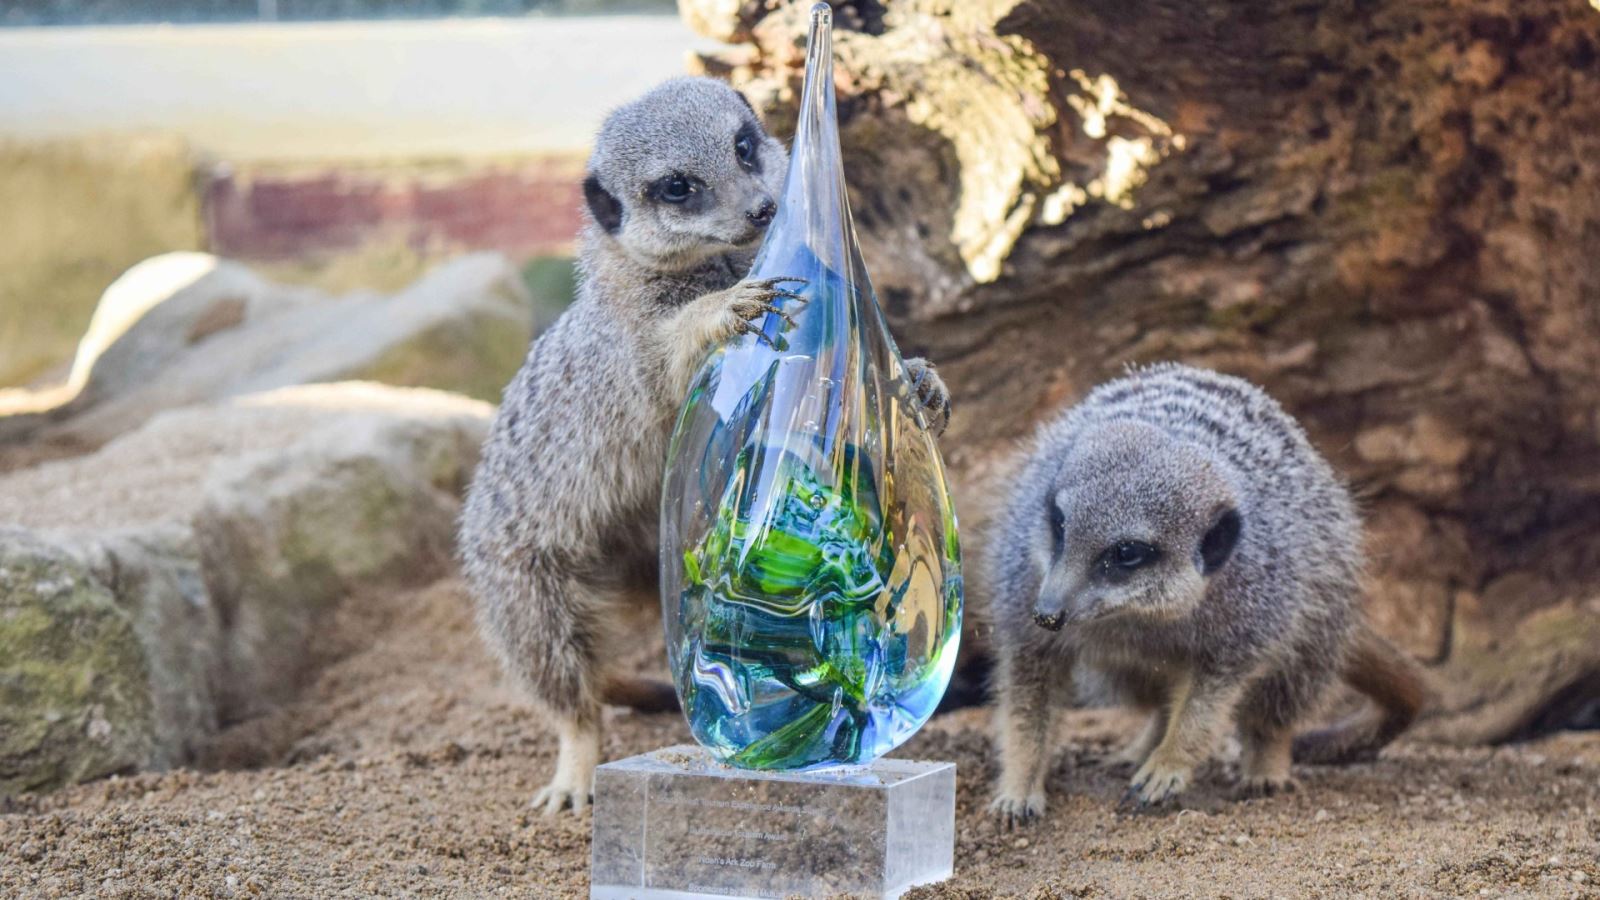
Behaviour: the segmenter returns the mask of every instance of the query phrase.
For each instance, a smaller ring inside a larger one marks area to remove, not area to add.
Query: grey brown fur
[[[750,320],[772,311],[784,283],[740,281],[773,214],[787,166],[783,145],[766,134],[742,95],[709,78],[671,80],[611,114],[600,130],[584,186],[588,210],[579,251],[580,289],[572,306],[537,340],[504,395],[464,508],[459,547],[483,635],[506,669],[555,720],[561,741],[556,773],[534,800],[548,812],[586,806],[599,753],[602,702],[661,707],[670,701],[670,688],[624,677],[607,666],[621,635],[613,633],[617,603],[657,604],[657,535],[660,485],[670,428],[692,377],[712,347],[752,328]],[[925,363],[907,361],[935,413],[944,409],[942,384]]]
[[[1408,724],[1423,700],[1423,686],[1413,665],[1364,626],[1356,606],[1363,568],[1360,522],[1348,492],[1293,419],[1263,391],[1241,379],[1169,363],[1141,369],[1093,390],[1082,402],[1042,428],[990,535],[983,567],[991,591],[998,655],[998,727],[1002,767],[993,809],[1013,823],[1042,813],[1053,705],[1075,682],[1103,698],[1147,711],[1147,726],[1123,756],[1135,768],[1128,799],[1145,806],[1181,794],[1231,722],[1241,739],[1241,787],[1252,793],[1289,788],[1293,730],[1316,706],[1327,684],[1342,674],[1379,702],[1379,713],[1303,740],[1295,755],[1320,762],[1370,755]]]

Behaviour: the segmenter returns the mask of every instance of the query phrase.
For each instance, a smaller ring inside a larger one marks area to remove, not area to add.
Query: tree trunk
[[[954,394],[955,419],[945,441],[972,555],[1007,456],[1036,423],[1130,363],[1176,358],[1256,380],[1301,418],[1316,443],[1355,486],[1368,515],[1372,584],[1366,608],[1381,631],[1442,672],[1443,707],[1423,732],[1459,740],[1504,740],[1600,717],[1600,41],[1600,9],[1580,0],[1354,0],[1322,4],[1291,0],[899,0],[835,4],[841,122],[854,211],[876,287],[906,351],[935,359]],[[794,120],[807,2],[767,9],[762,1],[681,0],[684,15],[703,32],[739,45],[701,59],[705,71],[731,78],[780,130]]]

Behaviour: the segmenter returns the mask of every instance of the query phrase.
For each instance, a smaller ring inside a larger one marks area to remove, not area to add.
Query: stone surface
[[[516,268],[496,254],[473,254],[442,265],[392,297],[362,291],[337,297],[269,282],[241,265],[200,253],[178,253],[152,258],[132,268],[108,288],[83,339],[67,383],[56,389],[0,391],[0,441],[34,439],[97,445],[131,429],[163,410],[297,384],[367,378],[408,386],[431,386],[494,399],[524,357],[533,327],[532,302]]]
[[[596,772],[590,896],[595,898],[782,897],[897,897],[912,886],[940,881],[951,875],[955,840],[955,764],[882,758],[868,765],[803,772],[742,770],[717,763],[704,749],[686,744],[605,764]]]
[[[121,606],[112,590],[93,575],[86,563],[65,547],[19,529],[0,527],[0,795],[98,777],[141,765],[154,754],[156,740],[148,665],[129,611]]]
[[[294,692],[304,668],[303,648],[320,616],[360,585],[421,582],[441,574],[450,565],[458,505],[485,433],[490,408],[479,402],[423,391],[394,404],[392,390],[372,385],[337,385],[334,392],[315,385],[249,399],[258,406],[316,404],[326,399],[357,406],[368,403],[367,412],[333,417],[284,453],[240,457],[212,467],[194,524],[212,595],[233,624],[226,643],[223,704],[234,716],[252,716]]]
[[[316,662],[307,649],[317,624],[357,586],[414,585],[447,569],[458,502],[491,417],[487,403],[436,391],[354,382],[293,387],[165,413],[94,452],[0,477],[0,661],[0,793],[59,785],[125,769],[162,768],[193,761],[219,726],[259,713],[295,691]]]

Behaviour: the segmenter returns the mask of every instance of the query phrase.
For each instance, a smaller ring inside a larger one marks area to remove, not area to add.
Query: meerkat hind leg
[[[1238,792],[1245,796],[1266,796],[1296,790],[1296,784],[1291,774],[1291,757],[1293,738],[1292,726],[1264,726],[1256,725],[1242,730],[1241,739],[1240,778]]]
[[[559,746],[556,770],[550,782],[534,795],[531,804],[548,816],[570,807],[574,813],[581,813],[592,800],[594,770],[598,765],[600,753],[600,733],[597,717],[592,721],[587,722],[574,718],[563,719],[558,728]]]
[[[1139,733],[1111,759],[1114,765],[1125,765],[1136,769],[1144,764],[1162,740],[1167,726],[1167,718],[1165,710],[1160,708],[1146,711],[1146,720]]]

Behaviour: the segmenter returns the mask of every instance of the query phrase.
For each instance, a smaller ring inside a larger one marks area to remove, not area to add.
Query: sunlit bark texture
[[[943,443],[954,469],[970,557],[1006,454],[1038,421],[1129,363],[1177,358],[1254,378],[1292,410],[1364,499],[1373,575],[1367,609],[1384,632],[1440,671],[1444,710],[1424,732],[1457,740],[1503,740],[1600,717],[1600,319],[1600,14],[1587,0],[1382,0],[1309,4],[1300,0],[900,0],[837,5],[840,105],[852,200],[871,272],[906,353],[927,353],[954,390],[956,418]],[[742,86],[778,129],[793,121],[806,4],[682,0],[686,19],[731,46],[700,64]]]

